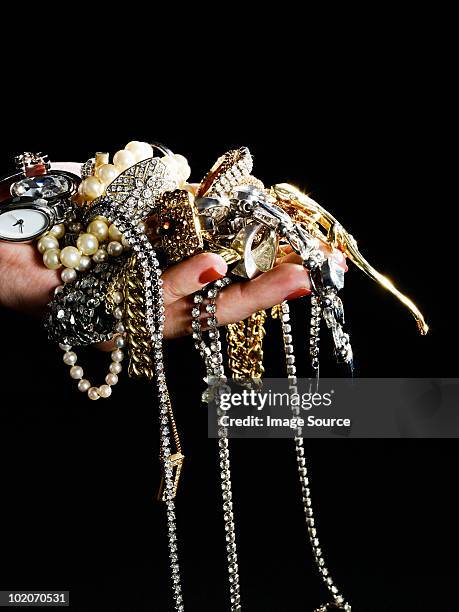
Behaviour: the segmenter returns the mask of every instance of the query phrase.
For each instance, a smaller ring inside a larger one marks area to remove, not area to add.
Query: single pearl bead
[[[121,255],[123,251],[123,247],[121,243],[117,241],[113,241],[109,243],[107,247],[107,251],[110,256],[116,256],[114,257]]]
[[[80,235],[77,241],[77,248],[85,255],[92,255],[96,253],[99,247],[99,242],[96,236],[91,233],[85,233]]]
[[[75,247],[71,246],[68,246],[61,250],[60,255],[61,260],[62,264],[68,268],[73,268],[77,267],[79,263],[81,258],[81,254],[79,250]]]
[[[119,174],[119,170],[115,165],[111,164],[105,164],[100,166],[97,170],[97,176],[106,186],[116,179]]]
[[[112,224],[111,224],[108,230],[108,235],[111,241],[120,241],[122,237],[122,236],[121,232],[117,229],[116,225]]]
[[[41,254],[44,254],[46,250],[51,249],[59,249],[59,244],[57,238],[54,236],[49,234],[39,239],[37,246],[38,249]]]
[[[144,234],[146,230],[146,225],[143,221],[139,221],[137,224],[137,226]]]
[[[93,261],[97,263],[101,263],[107,260],[108,256],[106,251],[104,249],[100,248],[93,256]]]
[[[99,197],[103,194],[104,190],[104,185],[97,177],[93,176],[89,176],[83,180],[82,185],[83,185],[82,189],[83,195],[88,201],[92,201]]]
[[[119,349],[112,351],[111,356],[111,357],[114,362],[120,362],[123,360],[124,356],[124,354],[122,350],[120,349]]]
[[[114,155],[113,162],[119,171],[123,171],[135,164],[136,162],[135,156],[130,151],[126,150],[120,150]]]
[[[77,356],[75,352],[71,351],[67,351],[63,356],[63,360],[66,365],[71,365],[73,366],[77,361]]]
[[[84,272],[88,270],[91,266],[92,261],[91,258],[85,255],[82,255],[80,259],[80,263],[79,264],[76,268],[76,270],[80,272]]]
[[[123,317],[123,309],[119,307],[118,307],[113,311],[113,315],[117,320],[121,320]]]
[[[183,181],[188,181],[186,180],[190,177],[191,171],[191,169],[186,158],[180,154],[176,154],[173,156],[178,165],[179,169],[180,177]]]
[[[72,347],[71,346],[71,345],[60,343],[59,344],[59,348],[65,352],[70,351]]]
[[[118,377],[117,375],[113,373],[110,373],[106,375],[105,380],[108,385],[112,386],[117,384],[118,382]]]
[[[131,141],[126,145],[125,149],[131,152],[134,156],[137,162],[153,157],[153,148],[148,143],[137,141]]]
[[[83,379],[78,382],[78,390],[82,392],[87,392],[91,385],[90,381],[86,379]]]
[[[123,302],[124,298],[123,294],[119,291],[117,291],[112,294],[112,298],[115,304],[119,304]]]
[[[99,395],[103,398],[107,398],[111,395],[112,391],[111,387],[110,386],[106,384],[107,385],[101,385],[98,389]]]
[[[65,283],[67,283],[75,281],[77,277],[77,273],[75,269],[71,268],[65,268],[61,273],[61,280]]]
[[[118,322],[120,323],[117,323],[115,328],[116,332],[120,333],[124,333],[125,331],[125,327],[123,323],[122,322]]]
[[[75,233],[77,234],[81,232],[83,228],[82,224],[79,222],[73,222],[69,224],[68,228],[71,233]]]
[[[126,343],[126,341],[124,337],[122,336],[117,336],[115,340],[115,345],[117,348],[121,348],[125,347]]]
[[[57,239],[61,239],[65,234],[65,225],[63,224],[57,224],[52,227],[49,233],[50,234],[56,237]]]
[[[78,379],[82,379],[84,372],[83,373],[83,368],[80,366],[74,365],[76,366],[71,367],[70,372],[70,373],[71,378],[78,380]]]
[[[103,221],[99,220],[94,220],[87,226],[87,232],[94,235],[98,240],[98,241],[102,242],[108,238],[108,228],[107,224]]]
[[[89,399],[94,400],[98,400],[100,397],[98,390],[96,387],[90,387],[88,390],[88,395]]]
[[[171,156],[170,155],[166,155],[161,158],[161,160],[166,166],[173,174],[178,175],[179,173],[179,166],[175,159]]]
[[[109,367],[110,372],[114,374],[119,374],[122,370],[122,364],[118,362],[112,362]]]
[[[55,270],[61,267],[60,254],[59,249],[53,248],[54,249],[49,249],[44,252],[43,257],[43,261],[45,266],[49,269]]]

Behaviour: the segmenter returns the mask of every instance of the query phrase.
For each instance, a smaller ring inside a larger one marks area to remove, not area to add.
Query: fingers
[[[321,250],[326,257],[332,256],[333,260],[347,272],[348,271],[348,267],[346,263],[346,257],[340,250],[336,249],[330,250],[326,245],[322,245]],[[302,260],[301,260],[300,256],[293,252],[289,252],[288,254],[281,257],[276,260],[276,264],[293,263],[301,264]]]
[[[226,288],[219,296],[217,300],[217,313],[219,324],[224,325],[244,319],[256,311],[269,308],[287,299],[292,299],[311,293],[311,285],[309,275],[303,266],[293,263],[286,263],[272,269],[251,281],[243,283],[237,283]]]
[[[168,306],[181,299],[199,290],[208,283],[223,277],[226,273],[227,269],[227,265],[221,256],[213,253],[202,253],[182,262],[167,269],[162,276],[164,283],[163,288],[165,305]]]

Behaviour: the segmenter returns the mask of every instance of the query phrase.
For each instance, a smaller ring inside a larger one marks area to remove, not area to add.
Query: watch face
[[[11,241],[29,241],[41,235],[49,228],[50,220],[44,211],[32,208],[24,208],[18,207],[2,212],[0,211],[0,239]]]
[[[47,199],[51,198],[72,192],[74,185],[72,178],[64,173],[51,173],[44,175],[35,177],[25,178],[13,184],[11,188],[11,193],[13,197],[43,198]]]

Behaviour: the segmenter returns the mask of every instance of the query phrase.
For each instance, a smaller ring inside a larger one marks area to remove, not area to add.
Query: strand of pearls
[[[101,263],[107,260],[109,256],[114,257],[120,256],[129,245],[117,227],[102,216],[96,216],[88,225],[85,232],[81,223],[70,223],[68,228],[70,232],[79,234],[75,246],[66,246],[61,249],[58,241],[64,237],[67,229],[64,224],[56,225],[46,234],[39,239],[37,243],[38,251],[42,254],[44,265],[49,269],[55,270],[64,267],[61,273],[61,279],[64,283],[73,282],[77,277],[77,272],[85,272],[91,267],[92,263]]]
[[[70,345],[59,344],[59,346],[64,352],[63,359],[64,363],[70,367],[69,373],[71,378],[78,381],[78,390],[84,393],[86,392],[90,400],[97,400],[100,398],[107,398],[111,396],[112,392],[112,387],[118,383],[118,376],[122,370],[122,362],[124,358],[124,353],[122,349],[126,343],[124,332],[115,338],[115,344],[116,348],[111,353],[111,357],[112,361],[109,367],[109,371],[105,378],[105,384],[98,386],[93,386],[89,380],[84,378],[84,371],[82,367],[77,364],[77,356]],[[120,325],[117,329],[121,329]]]
[[[123,172],[137,163],[153,157],[154,152],[152,146],[146,142],[136,141],[131,141],[125,147],[114,154],[113,159],[113,163],[109,163],[109,157],[108,153],[100,153],[96,154],[94,169],[94,175],[89,176],[84,179],[79,186],[78,195],[81,202],[91,202],[103,195],[107,187],[111,183]],[[183,187],[192,172],[187,160],[183,155],[176,154],[162,156],[163,163],[169,167],[177,175],[179,186]]]

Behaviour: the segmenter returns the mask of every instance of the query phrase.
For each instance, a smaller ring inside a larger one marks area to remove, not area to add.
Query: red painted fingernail
[[[311,290],[307,288],[299,288],[291,293],[287,296],[286,296],[285,300],[291,300],[307,295],[311,293]]]
[[[219,279],[224,277],[226,275],[223,273],[219,272],[216,268],[212,267],[203,271],[199,277],[199,282],[203,284],[205,284]]]

